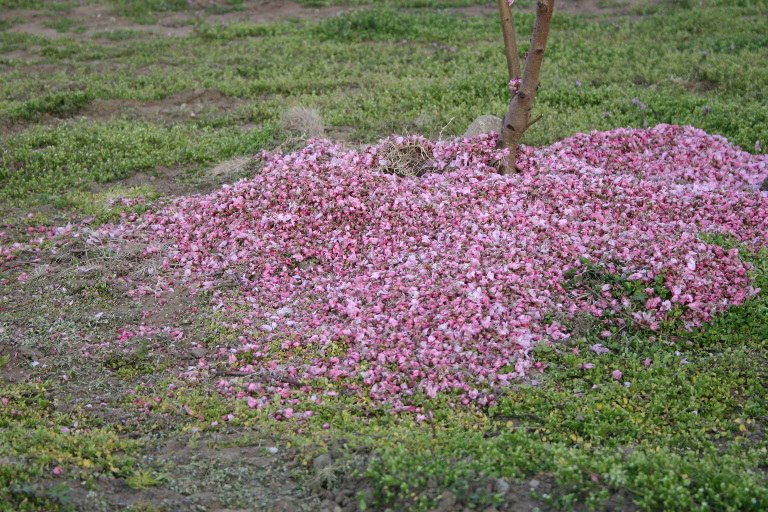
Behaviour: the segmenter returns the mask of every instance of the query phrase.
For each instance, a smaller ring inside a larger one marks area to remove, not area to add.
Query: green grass
[[[75,19],[67,17],[61,17],[59,16],[43,24],[44,27],[55,29],[57,32],[64,33],[73,31],[80,32],[84,30],[84,27],[80,26],[78,21]]]
[[[144,38],[148,36],[148,32],[132,29],[118,29],[114,30],[97,32],[92,35],[92,38],[97,39],[105,39],[113,41],[120,41]]]
[[[142,473],[134,469],[140,443],[122,437],[112,428],[103,428],[86,417],[80,405],[67,415],[55,412],[55,402],[49,399],[51,388],[43,385],[2,386],[2,395],[7,402],[0,405],[0,459],[18,462],[0,464],[0,511],[73,510],[68,484],[45,485],[44,481],[49,479],[55,468],[60,468],[65,475],[72,476],[88,485],[103,475],[126,479],[128,483],[141,480]]]
[[[768,461],[768,441],[765,436],[768,414],[768,298],[764,291],[756,298],[719,316],[703,328],[690,332],[670,324],[658,332],[624,332],[605,339],[598,336],[599,325],[590,330],[574,326],[575,339],[555,346],[539,346],[534,357],[545,369],[535,384],[520,384],[502,393],[495,405],[487,409],[462,406],[452,397],[412,397],[412,404],[434,414],[430,422],[418,423],[409,415],[391,415],[355,398],[341,396],[310,407],[316,414],[298,430],[295,424],[274,421],[270,416],[280,405],[256,412],[241,403],[236,406],[230,428],[261,428],[298,449],[297,462],[308,467],[316,454],[331,450],[335,465],[324,474],[322,485],[334,492],[341,480],[354,480],[363,508],[375,510],[433,510],[448,491],[461,504],[477,510],[503,502],[498,483],[519,487],[556,511],[579,507],[599,511],[634,504],[644,510],[665,511],[695,510],[758,511],[768,507],[768,483],[765,472]],[[177,410],[180,402],[195,412],[179,420],[184,432],[196,427],[205,431],[229,411],[227,399],[169,380],[178,387],[169,403],[160,404],[157,412]],[[768,288],[768,249],[753,255],[732,240],[718,236],[701,235],[706,240],[728,248],[739,247],[742,257],[754,264],[755,286]],[[215,345],[237,337],[238,332],[213,316],[209,325]],[[611,352],[597,356],[588,347],[599,341]],[[150,402],[154,393],[148,388],[140,398]],[[618,369],[624,373],[618,382],[610,374]],[[327,432],[320,428],[325,422],[332,426]]]
[[[0,155],[0,180],[5,184],[0,197],[7,199],[37,199],[44,203],[50,202],[66,191],[87,187],[92,183],[105,183],[127,177],[138,171],[155,169],[160,166],[172,168],[206,164],[223,160],[237,154],[253,154],[268,146],[273,138],[273,130],[267,127],[244,131],[229,127],[220,129],[178,124],[166,126],[136,121],[116,121],[104,123],[72,122],[63,127],[35,127],[10,140]]]
[[[764,431],[768,418],[768,298],[764,292],[755,300],[731,310],[694,333],[670,328],[661,333],[627,333],[604,340],[590,333],[563,345],[538,347],[534,358],[546,367],[537,385],[519,385],[505,392],[490,410],[460,408],[449,398],[413,402],[434,414],[433,422],[421,424],[402,418],[365,414],[365,406],[340,399],[315,409],[320,414],[312,419],[316,429],[327,421],[334,426],[327,445],[344,443],[347,463],[355,469],[361,487],[376,491],[360,498],[376,510],[433,510],[441,495],[449,490],[459,502],[481,509],[502,500],[488,485],[498,479],[527,486],[531,479],[552,484],[546,492],[533,493],[557,510],[567,510],[579,503],[600,511],[611,499],[634,503],[647,510],[764,510],[768,503],[768,483],[765,476],[768,446]],[[743,254],[756,265],[757,286],[768,287],[768,250],[756,255]],[[587,347],[599,340],[612,352],[598,356]],[[613,380],[610,373],[618,368],[624,372],[619,382]],[[252,412],[243,409],[240,421],[251,422]],[[373,454],[364,465],[359,463],[359,453]],[[580,364],[594,363],[593,369],[581,369]],[[269,421],[257,415],[254,422]],[[293,441],[302,444],[301,435]]]
[[[196,165],[227,157],[240,148],[249,151],[264,147],[246,143],[232,129],[242,123],[275,124],[287,104],[305,104],[319,109],[329,126],[351,127],[352,138],[369,142],[393,132],[421,132],[431,137],[459,134],[477,114],[503,114],[508,96],[495,15],[466,18],[442,10],[418,9],[406,13],[386,6],[349,12],[317,22],[297,21],[263,25],[236,23],[227,26],[200,24],[189,38],[142,37],[134,31],[97,34],[90,41],[64,37],[56,41],[22,34],[0,33],[0,50],[30,50],[42,59],[41,64],[68,66],[57,74],[30,68],[20,59],[7,60],[0,92],[0,119],[9,124],[32,123],[27,130],[4,136],[0,174],[6,197],[20,198],[95,181],[114,180],[156,165]],[[581,131],[664,123],[689,124],[723,135],[748,150],[768,141],[768,67],[756,64],[768,61],[768,22],[756,6],[666,10],[637,20],[590,22],[562,13],[556,14],[536,109],[545,116],[525,138],[529,144],[547,144]],[[236,140],[224,142],[200,119],[176,128],[143,123],[71,121],[52,125],[49,118],[75,119],[83,108],[100,100],[153,101],[197,87],[216,89],[243,102],[237,111],[207,122]],[[214,148],[205,156],[182,145],[199,134]],[[117,165],[106,171],[106,156],[97,153],[112,144],[120,148]],[[527,39],[533,16],[526,10],[517,17],[521,40]],[[143,141],[153,137],[163,141],[164,148],[147,150]],[[41,154],[36,150],[42,139],[55,141]],[[64,156],[74,143],[78,146],[73,162]],[[93,62],[109,59],[109,68],[94,66]],[[306,51],[306,38],[313,40],[311,52]],[[57,176],[40,183],[38,175]],[[17,170],[25,169],[23,181]]]
[[[579,354],[542,347],[535,358],[548,366],[539,386],[518,388],[503,396],[477,431],[467,430],[457,434],[456,427],[407,436],[383,450],[383,455],[366,470],[365,476],[384,486],[380,498],[386,500],[388,490],[400,497],[405,489],[423,491],[430,478],[436,478],[460,495],[467,479],[495,477],[518,478],[544,472],[558,481],[559,491],[546,498],[559,507],[573,504],[576,499],[596,504],[611,493],[618,493],[651,510],[763,510],[768,503],[764,470],[768,445],[763,432],[768,412],[766,363],[768,302],[764,293],[759,299],[732,310],[698,332],[661,335],[653,342],[648,335],[627,336],[605,345],[613,351],[598,358],[586,348],[593,340],[581,339],[566,348],[580,348]],[[768,286],[768,251],[755,258],[760,268],[758,285]],[[620,383],[611,381],[610,372],[618,367],[625,371]],[[592,370],[579,370],[579,363],[595,362]],[[645,358],[651,358],[651,366],[643,366]]]
[[[0,21],[0,32],[6,31],[16,24],[20,22],[20,18],[16,17],[12,17],[8,18],[5,18],[1,20]]]
[[[138,173],[193,181],[207,165],[284,144],[290,135],[279,128],[280,115],[292,104],[317,108],[330,128],[346,129],[354,142],[371,142],[392,133],[419,132],[431,137],[459,135],[478,114],[503,114],[509,99],[497,15],[464,18],[445,8],[488,4],[473,0],[388,0],[383,2],[304,0],[305,6],[352,5],[361,9],[318,21],[292,20],[269,24],[209,24],[208,14],[243,8],[242,2],[221,2],[206,9],[189,37],[165,37],[131,29],[102,32],[83,38],[64,17],[53,28],[71,31],[56,40],[7,31],[19,18],[0,25],[0,203],[22,213],[49,204],[58,212],[93,217],[97,224],[142,211],[160,196],[151,183],[136,188],[120,182]],[[691,334],[668,324],[661,333],[629,332],[602,340],[599,325],[573,326],[578,335],[565,346],[539,348],[534,356],[547,367],[535,386],[522,384],[502,394],[490,410],[461,407],[450,397],[414,400],[435,415],[431,423],[416,423],[406,416],[392,416],[343,395],[314,408],[317,413],[298,433],[294,424],[271,420],[272,409],[258,412],[219,396],[204,385],[190,387],[168,376],[174,365],[148,357],[148,347],[105,355],[100,368],[134,390],[122,405],[136,414],[133,400],[166,397],[152,412],[172,419],[157,436],[215,432],[210,423],[231,412],[235,415],[228,428],[267,433],[293,448],[301,468],[326,449],[334,452],[335,473],[322,484],[333,491],[346,480],[366,490],[356,498],[368,509],[430,510],[450,491],[459,502],[480,510],[500,501],[498,479],[528,491],[532,478],[541,484],[532,491],[543,505],[566,510],[579,506],[600,510],[623,501],[650,510],[765,510],[768,506],[766,426],[768,422],[768,294],[764,293]],[[763,0],[693,0],[641,5],[632,18],[582,17],[556,13],[534,114],[546,116],[525,136],[528,144],[548,144],[578,132],[669,123],[693,125],[723,136],[751,151],[768,143],[768,7]],[[11,401],[0,407],[0,460],[0,497],[0,510],[72,510],[71,486],[112,477],[137,490],[167,485],[171,476],[137,457],[141,446],[128,441],[120,427],[101,425],[80,408],[76,418],[90,429],[74,436],[59,429],[73,420],[56,411],[47,385],[1,384],[0,395]],[[97,296],[73,295],[71,304],[44,290],[30,310],[44,313],[55,303],[55,318],[76,317],[89,307],[109,310],[114,299],[105,280],[67,285]],[[145,115],[140,107],[195,89],[215,89],[231,102],[194,116]],[[118,14],[149,23],[172,11],[188,11],[187,1],[108,2]],[[194,321],[201,343],[211,348],[238,338],[224,318],[201,313]],[[0,0],[0,8],[69,9],[74,3],[24,0]],[[51,324],[24,311],[1,320],[8,337],[12,326],[34,324],[47,333]],[[768,290],[768,255],[740,253],[756,265],[755,285]],[[125,103],[111,116],[83,117],[106,101]],[[516,18],[520,41],[528,40],[533,15],[525,11]],[[573,286],[592,286],[609,277],[596,272],[573,277]],[[66,470],[65,484],[49,485],[50,472],[57,464]],[[45,213],[19,223],[19,230],[46,222]],[[66,328],[75,333],[94,328],[92,319]],[[588,346],[601,341],[611,352],[597,357]],[[147,202],[125,205],[114,198],[143,198]],[[707,240],[729,246],[734,242],[711,236]],[[624,373],[619,383],[610,378],[616,368]]]
[[[44,9],[56,11],[68,11],[75,7],[75,2],[71,0],[0,0],[0,8],[5,9]]]
[[[140,23],[153,24],[164,13],[175,11],[199,11],[214,14],[224,13],[243,9],[244,0],[226,0],[214,3],[208,2],[190,4],[187,0],[107,0],[116,14],[130,18]]]

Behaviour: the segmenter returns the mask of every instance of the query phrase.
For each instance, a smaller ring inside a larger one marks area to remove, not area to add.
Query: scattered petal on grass
[[[250,373],[262,368],[273,377],[267,384],[245,390],[226,379],[219,392],[235,396],[242,391],[263,406],[276,400],[295,407],[280,409],[279,417],[300,416],[295,398],[343,392],[390,405],[393,411],[409,411],[413,400],[456,392],[465,403],[489,404],[494,402],[494,391],[546,368],[534,366],[533,349],[542,342],[557,344],[569,338],[568,321],[588,314],[611,325],[627,323],[654,330],[674,315],[691,328],[710,320],[713,314],[742,303],[757,293],[737,249],[728,250],[702,240],[702,232],[732,236],[751,250],[768,246],[768,198],[758,188],[768,172],[768,156],[745,153],[722,138],[688,127],[661,125],[647,130],[623,129],[579,135],[542,149],[521,147],[518,161],[522,172],[503,177],[495,172],[505,152],[496,148],[495,134],[435,143],[418,137],[393,137],[360,152],[325,141],[312,141],[302,150],[288,155],[262,154],[263,166],[257,175],[207,195],[183,197],[164,208],[89,232],[87,238],[118,246],[125,241],[146,243],[163,262],[162,268],[129,292],[137,299],[149,293],[160,297],[173,285],[211,293],[213,306],[238,328],[240,345],[219,356],[236,371]],[[646,301],[639,303],[620,286],[574,291],[569,285],[569,273],[585,271],[586,263],[645,289]],[[417,166],[430,172],[418,180],[389,174],[392,145],[419,149]],[[192,379],[209,368],[205,361],[183,373]],[[125,328],[118,337],[148,336],[134,328]],[[70,227],[43,236],[67,235],[77,231]],[[595,353],[608,350],[597,343]]]

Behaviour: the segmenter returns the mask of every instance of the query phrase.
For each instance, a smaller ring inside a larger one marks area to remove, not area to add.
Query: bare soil
[[[620,15],[631,14],[636,8],[664,2],[666,0],[564,0],[560,0],[555,7],[557,11],[579,14],[596,15]]]
[[[661,3],[667,0],[615,0],[611,1],[603,0],[558,0],[555,7],[555,15],[559,12],[588,15],[601,16],[608,16],[612,17],[631,14],[635,12],[636,8],[649,5]],[[498,11],[498,6],[494,3],[488,1],[488,5],[478,5],[447,9],[450,11],[470,17],[491,14],[495,15]]]
[[[372,492],[336,463],[342,454],[332,451],[315,470],[298,467],[295,451],[261,431],[179,434],[178,426],[185,414],[153,413],[142,416],[125,407],[125,399],[137,385],[153,388],[169,373],[197,361],[207,333],[202,322],[188,322],[184,340],[176,343],[171,353],[161,342],[149,344],[149,357],[155,365],[168,361],[167,371],[120,375],[114,364],[122,358],[135,366],[136,345],[114,343],[116,329],[133,324],[155,329],[184,325],[183,315],[196,303],[203,309],[206,301],[181,289],[159,301],[150,296],[134,300],[123,293],[125,284],[109,276],[129,276],[135,280],[146,278],[153,262],[142,259],[140,246],[132,253],[113,255],[75,246],[63,249],[60,259],[36,262],[40,275],[33,277],[40,296],[21,288],[3,292],[16,297],[14,311],[0,310],[0,316],[17,329],[12,343],[0,344],[0,357],[8,356],[9,362],[0,368],[0,383],[16,383],[34,379],[55,379],[60,384],[51,399],[57,411],[67,414],[75,411],[96,418],[125,435],[145,440],[144,464],[170,476],[166,483],[144,489],[132,489],[121,478],[99,477],[91,489],[67,481],[77,511],[121,510],[151,504],[154,510],[230,512],[241,511],[315,511],[344,512],[358,509],[356,494]],[[85,29],[62,33],[46,25],[62,14],[29,10],[0,11],[0,19],[21,19],[8,30],[55,38],[67,36],[85,40],[102,31],[135,30],[175,37],[188,36],[196,19],[194,12],[170,13],[154,25],[144,25],[116,15],[106,5],[82,5],[65,14]],[[86,106],[77,115],[99,120],[122,116],[166,122],[234,110],[242,102],[215,89],[193,89],[156,101],[100,100]],[[292,1],[248,1],[244,10],[204,16],[208,23],[269,22],[293,18],[318,19],[333,16],[350,7],[307,7]],[[123,185],[152,184],[160,193],[168,195],[204,191],[217,180],[226,180],[239,173],[248,162],[241,159],[220,164],[209,173],[213,180],[200,185],[184,185],[180,177],[185,169],[160,169],[131,176]],[[552,476],[542,475],[532,481],[518,484],[489,481],[476,484],[504,494],[504,503],[494,510],[546,510],[544,503],[531,497],[531,488],[543,493],[554,486]],[[600,0],[561,0],[557,8],[564,12],[617,15],[627,13],[643,0],[623,0],[608,5]],[[36,66],[37,55],[14,50],[1,57],[26,59],[34,72],[66,71],[66,64]],[[454,495],[442,494],[436,511],[446,512],[463,509]],[[468,17],[496,13],[495,5],[452,9]],[[352,127],[338,127],[328,135],[342,137]],[[62,478],[43,481],[43,488],[65,482]],[[93,292],[100,282],[108,282],[107,291]],[[77,374],[64,382],[60,376],[73,371]],[[5,267],[0,277],[10,276],[11,267]],[[360,464],[370,455],[358,454]],[[86,404],[103,404],[83,409]]]
[[[162,122],[167,121],[180,121],[217,112],[227,112],[232,110],[243,102],[239,99],[226,96],[216,89],[197,88],[173,95],[158,101],[112,100],[98,100],[89,104],[78,114],[95,120],[106,120],[116,117],[124,117]]]
[[[15,24],[7,30],[12,33],[28,33],[54,39],[66,36],[81,40],[90,39],[95,33],[122,30],[132,30],[174,37],[185,37],[192,32],[194,24],[200,19],[194,10],[167,13],[160,18],[157,24],[142,24],[115,14],[109,6],[99,5],[81,5],[68,12],[63,16],[76,20],[77,24],[72,31],[61,32],[47,25],[63,15],[59,12],[20,9],[0,11],[0,20],[14,20]],[[354,8],[347,6],[310,7],[291,1],[256,1],[245,2],[243,10],[235,10],[223,13],[212,13],[206,12],[202,15],[206,23],[220,24],[237,22],[266,23],[289,19],[307,19],[316,20],[330,17]],[[662,3],[668,0],[560,0],[556,8],[558,12],[598,15],[620,15],[631,14],[636,8],[646,5]],[[497,7],[490,1],[488,4],[448,9],[453,12],[469,16],[476,16],[497,13]],[[193,3],[202,8],[208,5],[221,5],[223,2],[199,0]],[[28,58],[24,51],[3,55],[7,57]]]
[[[66,13],[66,17],[76,20],[84,29],[67,32],[60,32],[45,25],[63,15],[57,12],[43,12],[36,10],[8,10],[0,13],[0,20],[18,20],[8,31],[14,33],[28,33],[56,39],[66,35],[78,39],[90,39],[95,33],[119,30],[133,30],[174,37],[184,37],[191,34],[193,25],[199,20],[195,10],[168,13],[162,16],[157,24],[141,24],[115,14],[109,6],[99,5],[81,5]],[[288,19],[321,19],[335,15],[350,8],[333,6],[325,7],[310,7],[291,1],[253,1],[244,3],[245,9],[221,13],[203,13],[205,22],[214,24],[238,22],[265,23]],[[225,2],[199,1],[193,3],[202,8],[206,5],[226,5]]]

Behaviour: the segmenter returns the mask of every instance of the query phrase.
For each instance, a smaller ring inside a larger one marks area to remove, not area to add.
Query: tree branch
[[[499,11],[501,19],[501,23],[504,42],[504,48],[508,67],[509,81],[521,77],[521,69],[517,50],[515,29],[510,7],[507,0],[498,0]]]
[[[544,116],[545,115],[541,114],[539,116],[532,121],[529,122],[526,128],[526,130],[536,123],[541,120]]]

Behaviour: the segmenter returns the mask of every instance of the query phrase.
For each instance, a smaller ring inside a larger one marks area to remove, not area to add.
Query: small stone
[[[321,512],[335,512],[336,509],[339,508],[334,502],[328,499],[326,499],[321,503],[319,508],[318,511]]]
[[[274,512],[297,512],[301,510],[300,506],[296,503],[287,499],[281,499],[275,502],[271,510]]]
[[[278,453],[279,449],[276,447],[267,447],[266,450],[268,453],[273,454],[273,455]]]
[[[494,491],[499,494],[506,494],[510,488],[510,484],[505,480],[500,478],[494,479],[493,485]]]
[[[435,512],[449,512],[453,510],[456,503],[456,499],[453,493],[449,492],[443,493],[437,508]]]
[[[496,116],[490,115],[481,115],[472,122],[464,134],[464,137],[472,137],[491,132],[499,132],[501,127],[502,119]]]
[[[313,467],[316,473],[320,473],[328,467],[332,465],[332,459],[329,453],[325,453],[315,458],[313,462]]]
[[[205,356],[205,349],[201,347],[193,347],[190,352],[196,358],[201,358]]]
[[[537,479],[531,479],[529,483],[530,488],[535,489],[540,486],[540,481]]]

